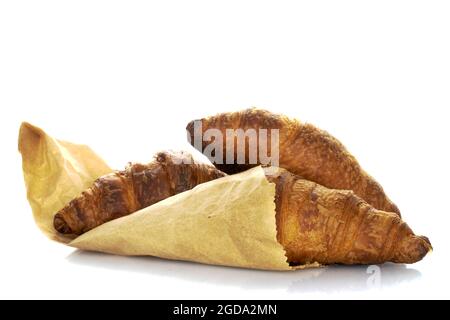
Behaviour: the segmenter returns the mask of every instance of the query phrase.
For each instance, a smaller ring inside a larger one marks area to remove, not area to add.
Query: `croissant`
[[[429,239],[423,236],[416,236],[405,222],[396,214],[378,210],[356,195],[353,191],[329,189],[316,183],[301,178],[283,169],[270,168],[265,170],[267,179],[276,184],[276,194],[275,198],[276,210],[277,240],[285,249],[287,258],[291,265],[299,265],[317,262],[321,264],[377,264],[386,262],[405,263],[414,263],[422,259],[432,248]]]
[[[149,164],[131,164],[125,170],[112,173],[101,177],[94,182],[93,186],[86,190],[78,197],[73,200],[54,215],[54,229],[63,234],[73,234],[78,235],[86,232],[106,222],[129,214],[151,205],[171,196],[191,189],[200,184],[226,175],[211,165],[195,164],[191,154],[181,152],[177,153],[161,152],[155,156],[155,160]]]
[[[259,153],[260,143],[267,146],[267,153],[273,156],[271,148],[271,138],[270,131],[266,141],[257,135],[257,159],[250,161],[249,140],[245,140],[245,149],[238,149],[236,134],[234,137],[232,153],[234,157],[230,164],[227,160],[226,153],[228,145],[226,129],[236,130],[241,129],[245,131],[249,129],[279,129],[279,162],[278,166],[284,168],[297,175],[332,189],[353,190],[359,196],[377,209],[389,212],[394,212],[400,215],[399,209],[386,195],[381,186],[361,168],[357,161],[346,149],[342,143],[326,132],[317,128],[313,125],[300,122],[282,115],[274,114],[268,111],[253,108],[238,112],[225,113],[191,122],[187,125],[187,129],[191,144],[202,153],[210,143],[202,137],[208,129],[218,129],[223,138],[221,156],[214,152],[206,154],[218,169],[229,174],[240,172],[262,163]],[[200,133],[201,143],[197,144],[196,139]],[[195,123],[201,124],[201,130],[196,129]],[[240,156],[243,161],[238,162]]]

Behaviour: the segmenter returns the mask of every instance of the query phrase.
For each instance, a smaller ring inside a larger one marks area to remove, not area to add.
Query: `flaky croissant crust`
[[[78,235],[88,231],[106,222],[129,214],[151,205],[176,194],[189,190],[200,184],[226,175],[210,165],[195,163],[191,155],[183,152],[176,153],[160,152],[155,156],[155,160],[148,164],[130,164],[125,170],[112,173],[101,177],[94,182],[93,186],[83,192],[80,196],[73,200],[54,215],[54,226],[57,231],[63,234],[74,234]]]
[[[301,178],[283,169],[270,168],[265,170],[268,180],[276,184],[276,218],[278,231],[277,238],[286,251],[288,261],[292,264],[306,264],[316,262],[323,264],[375,264],[387,262],[404,263],[413,263],[419,261],[432,249],[430,241],[425,236],[416,236],[407,224],[397,215],[393,213],[377,210],[351,191],[329,189],[318,184]]]
[[[309,124],[261,109],[251,108],[244,111],[224,113],[198,120],[192,121],[187,125],[187,129],[191,144],[203,151],[210,142],[204,140],[200,147],[195,145],[194,129],[196,121],[201,122],[202,134],[209,129],[218,129],[223,135],[223,158],[220,163],[215,163],[217,168],[229,174],[240,172],[262,163],[259,161],[255,164],[249,163],[248,141],[246,141],[245,164],[225,164],[227,129],[240,129],[244,130],[253,129],[279,129],[279,166],[306,179],[333,189],[351,190],[370,204],[378,209],[399,214],[399,208],[388,198],[380,184],[364,171],[357,161],[347,150],[342,143],[328,133]],[[271,153],[271,138],[269,134],[266,145],[269,153]],[[238,149],[235,141],[234,158],[236,162]],[[259,155],[259,142],[257,145]]]

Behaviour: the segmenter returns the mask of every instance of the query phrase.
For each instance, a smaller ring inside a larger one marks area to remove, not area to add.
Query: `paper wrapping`
[[[22,164],[28,199],[32,209],[35,221],[44,234],[54,240],[66,243],[70,242],[71,238],[59,235],[53,227],[53,217],[55,213],[92,184],[95,179],[113,170],[87,146],[70,143],[52,138],[41,129],[28,123],[22,123],[19,134],[19,150],[22,155]]]
[[[275,202],[275,185],[267,180],[262,168],[257,167],[240,174],[229,176],[202,184],[191,190],[174,196],[124,217],[105,223],[74,239],[57,233],[53,226],[53,215],[92,184],[95,179],[112,171],[106,163],[88,147],[55,139],[48,135],[41,129],[27,123],[22,123],[19,136],[19,147],[23,160],[23,171],[27,190],[27,194],[37,225],[50,238],[76,248],[122,255],[147,255],[170,259],[193,261],[209,264],[271,270],[293,270],[286,261],[285,251],[276,239]]]

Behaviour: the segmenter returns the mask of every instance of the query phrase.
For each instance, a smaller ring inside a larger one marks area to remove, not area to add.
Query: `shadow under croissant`
[[[292,272],[262,271],[200,264],[191,262],[167,260],[155,257],[133,257],[119,256],[87,251],[76,250],[65,259],[74,264],[121,271],[134,272],[150,275],[154,275],[187,281],[215,284],[238,287],[246,289],[284,289],[290,292],[311,292],[358,291],[387,287],[400,283],[413,281],[421,277],[420,272],[405,265],[388,263],[380,266],[352,266],[336,265],[320,268],[309,269]],[[372,281],[377,271],[380,275],[378,280]]]

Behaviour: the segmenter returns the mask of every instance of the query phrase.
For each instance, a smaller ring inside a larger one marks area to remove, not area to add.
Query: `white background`
[[[245,1],[88,1],[1,1],[0,6],[0,133],[1,139],[0,298],[274,298],[449,298],[449,182],[450,34],[450,3],[445,1]],[[359,160],[363,167],[377,179],[401,209],[404,218],[417,233],[429,236],[435,251],[419,263],[409,266],[386,265],[381,268],[381,286],[368,286],[366,267],[334,267],[290,273],[251,271],[148,258],[127,258],[75,251],[46,239],[35,226],[24,189],[20,156],[17,151],[17,135],[20,122],[25,120],[42,127],[54,136],[76,142],[88,143],[114,167],[120,169],[129,161],[148,161],[157,150],[186,148],[184,127],[189,120],[218,112],[245,108],[259,106],[313,123],[338,137]]]

